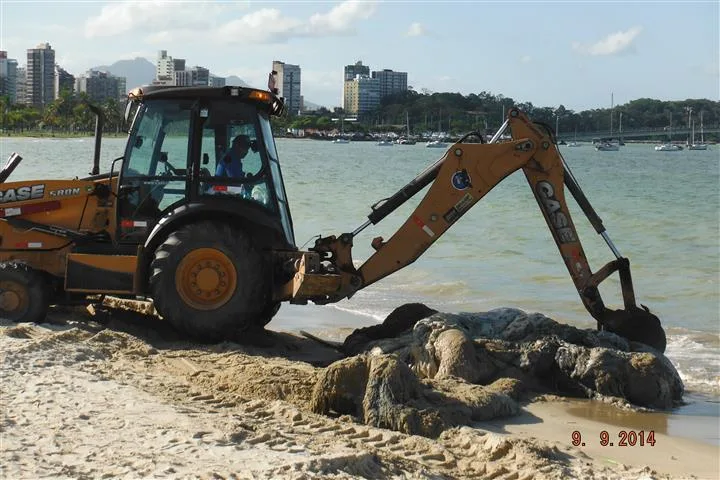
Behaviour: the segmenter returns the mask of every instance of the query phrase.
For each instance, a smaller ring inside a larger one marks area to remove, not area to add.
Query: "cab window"
[[[189,141],[192,106],[190,102],[151,101],[143,105],[134,123],[128,143],[120,181],[119,230],[121,238],[130,238],[144,235],[144,229],[150,228],[169,207],[185,199],[187,166],[189,161]]]
[[[265,153],[260,136],[256,109],[242,104],[229,104],[225,102],[213,102],[208,110],[207,117],[203,125],[201,146],[200,195],[226,195],[256,202],[266,208],[274,210],[274,206],[268,185]]]

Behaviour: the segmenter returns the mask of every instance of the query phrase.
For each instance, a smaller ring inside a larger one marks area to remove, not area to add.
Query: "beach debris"
[[[668,409],[682,402],[683,384],[674,366],[662,353],[641,343],[629,341],[615,334],[561,324],[539,313],[528,313],[512,308],[500,308],[489,312],[453,314],[438,312],[422,304],[406,304],[390,314],[382,325],[358,329],[345,340],[342,348],[350,357],[333,363],[321,373],[313,392],[311,407],[317,413],[352,414],[366,424],[413,434],[435,437],[446,428],[477,421],[513,415],[519,412],[518,400],[536,394],[550,393],[578,397],[616,400],[640,407]]]

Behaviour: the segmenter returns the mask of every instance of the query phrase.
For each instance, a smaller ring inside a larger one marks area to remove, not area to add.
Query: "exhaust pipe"
[[[21,156],[15,152],[13,152],[8,159],[4,167],[0,172],[0,183],[4,183],[17,166],[22,160]]]
[[[104,114],[100,108],[87,102],[88,108],[96,115],[95,134],[94,132],[95,139],[93,165],[90,175],[98,175],[100,172],[100,153],[102,136],[102,132],[104,124]]]

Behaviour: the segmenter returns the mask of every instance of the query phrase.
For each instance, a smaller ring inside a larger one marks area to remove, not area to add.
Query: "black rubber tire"
[[[263,312],[256,319],[254,323],[254,328],[258,329],[262,328],[270,322],[277,313],[281,306],[281,302],[270,302],[267,306]]]
[[[271,296],[269,269],[265,265],[265,261],[246,234],[221,222],[204,221],[185,226],[172,234],[156,249],[151,266],[149,279],[151,296],[158,312],[177,329],[193,337],[204,341],[215,342],[234,337],[241,331],[257,327],[267,313]],[[182,259],[190,252],[199,248],[214,248],[224,253],[235,267],[237,274],[236,288],[231,298],[223,305],[213,310],[199,310],[185,302],[176,287],[175,275]]]
[[[49,285],[42,274],[25,264],[14,262],[4,262],[0,264],[0,282],[9,281],[13,282],[23,288],[28,300],[27,305],[14,311],[10,312],[0,309],[0,318],[7,319],[16,322],[26,322],[39,323],[45,320],[49,306],[50,292]]]

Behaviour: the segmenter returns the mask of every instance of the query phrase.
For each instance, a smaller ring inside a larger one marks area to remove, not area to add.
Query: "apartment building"
[[[371,72],[370,67],[362,64],[362,61],[358,61],[354,64],[344,66],[343,101],[343,108],[346,113],[359,115],[370,112],[378,107],[382,98],[398,92],[407,90],[407,72],[396,72],[390,69],[386,69]]]
[[[388,69],[384,69],[380,71],[373,71],[371,77],[377,79],[379,84],[380,98],[383,98],[389,95],[407,90],[407,72],[398,72]]]
[[[26,67],[18,67],[17,70],[16,93],[16,102],[14,103],[25,105],[27,104],[27,90],[26,71]]]
[[[354,79],[345,81],[344,88],[343,108],[347,114],[361,116],[369,113],[375,110],[380,104],[380,91],[378,79],[373,78],[367,75],[357,75]]]
[[[55,70],[55,81],[54,85],[55,97],[58,98],[60,97],[60,93],[64,91],[68,91],[72,93],[75,91],[75,77],[71,74],[58,65],[56,65]]]
[[[344,81],[352,80],[359,75],[370,76],[370,67],[362,64],[362,61],[358,61],[353,65],[346,65],[344,68]]]
[[[297,115],[301,112],[303,107],[302,103],[301,88],[301,66],[289,64],[279,61],[273,61],[272,70],[277,72],[277,81],[276,88],[278,88],[279,96],[284,97],[286,106],[289,115],[293,116]]]
[[[17,100],[18,68],[17,60],[8,58],[7,51],[0,51],[0,96],[8,96],[10,104],[18,103]]]
[[[118,101],[124,100],[126,93],[126,77],[117,77],[107,72],[103,72],[94,70],[89,70],[86,74],[79,77],[76,81],[76,92],[81,93],[86,93],[92,102],[97,103],[102,103],[110,99]]]
[[[27,50],[26,83],[26,103],[35,107],[41,109],[55,100],[55,52],[51,47],[49,43],[41,43],[36,48]]]
[[[175,61],[172,57],[168,55],[166,50],[159,50],[158,57],[156,63],[156,75],[153,84],[158,85],[175,85]],[[179,59],[178,60],[178,64],[179,66],[181,61],[184,68],[184,61]]]
[[[209,70],[203,67],[196,66],[189,70],[184,70],[175,71],[175,85],[180,86],[208,86],[210,83],[210,74]]]

